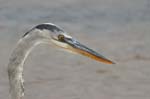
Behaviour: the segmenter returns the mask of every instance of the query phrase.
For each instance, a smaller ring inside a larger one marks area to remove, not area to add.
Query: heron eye
[[[60,34],[59,36],[58,34],[58,40],[63,41],[64,39],[64,35]]]

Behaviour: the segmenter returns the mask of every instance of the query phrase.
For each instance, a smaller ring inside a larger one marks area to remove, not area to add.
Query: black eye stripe
[[[41,24],[35,27],[36,28],[41,30],[45,29],[49,30],[53,32],[55,31],[59,32],[59,31],[63,32],[63,30],[54,25],[46,24]]]
[[[30,33],[33,29],[32,27],[32,29],[26,32],[22,37],[24,37]]]
[[[24,34],[23,37],[24,37],[30,33],[30,31],[31,31],[35,29],[39,29],[41,30],[45,29],[53,32],[57,31],[55,32],[64,32],[62,29],[52,24],[40,24],[36,26],[29,31]]]

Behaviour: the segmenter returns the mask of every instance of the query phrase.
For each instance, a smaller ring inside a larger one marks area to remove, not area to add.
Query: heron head
[[[44,35],[45,38],[49,39],[49,41],[61,48],[66,50],[69,51],[81,54],[82,55],[86,56],[98,61],[109,64],[113,64],[115,63],[111,61],[106,58],[95,51],[78,42],[78,41],[66,33],[63,29],[58,26],[55,25],[51,23],[46,23],[38,25],[34,28],[38,30],[39,30],[42,35]],[[25,36],[27,34],[26,32]]]

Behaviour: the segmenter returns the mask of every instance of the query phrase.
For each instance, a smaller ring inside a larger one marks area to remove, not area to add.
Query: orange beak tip
[[[111,61],[107,61],[103,63],[110,64],[116,64],[116,63]]]
[[[110,64],[117,64],[115,62],[111,62]]]
[[[108,64],[116,64],[116,63],[110,60],[104,61]]]

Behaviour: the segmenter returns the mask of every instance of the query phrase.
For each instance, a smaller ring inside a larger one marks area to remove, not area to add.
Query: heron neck
[[[10,85],[10,89],[11,99],[22,99],[22,97],[24,94],[24,88],[23,83],[24,81],[22,76],[23,74],[23,66],[26,59],[28,55],[34,46],[38,44],[36,39],[31,38],[33,39],[30,38],[32,37],[26,37],[21,39],[20,39],[17,44],[16,48],[14,49],[9,61],[8,68],[9,81]]]

